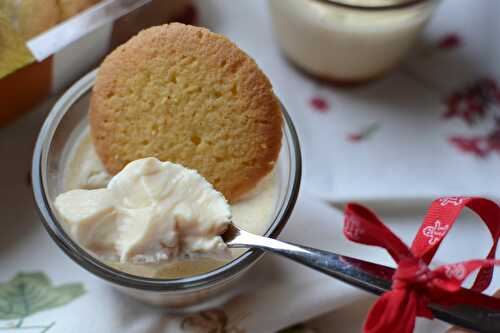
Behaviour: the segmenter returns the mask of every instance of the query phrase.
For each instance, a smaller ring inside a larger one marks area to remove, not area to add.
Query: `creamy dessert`
[[[56,198],[55,206],[67,231],[76,241],[90,252],[108,264],[128,273],[142,276],[160,278],[175,278],[196,275],[212,270],[223,265],[244,253],[244,249],[226,249],[220,238],[212,237],[222,232],[229,219],[240,228],[256,234],[264,234],[271,224],[278,199],[279,181],[277,171],[273,171],[242,199],[229,205],[228,209],[221,207],[217,225],[210,237],[199,242],[193,239],[189,240],[190,244],[181,251],[182,242],[174,242],[168,252],[162,251],[166,248],[160,245],[160,236],[169,232],[157,232],[163,227],[163,231],[171,227],[167,220],[175,213],[170,205],[159,205],[160,209],[167,219],[153,221],[149,218],[137,217],[133,218],[129,210],[122,219],[116,216],[117,205],[109,192],[117,189],[121,183],[134,182],[132,185],[126,184],[127,191],[117,194],[118,198],[127,198],[128,206],[143,206],[145,200],[150,208],[157,207],[159,202],[172,199],[171,193],[159,200],[155,198],[156,203],[151,206],[151,194],[147,194],[145,198],[128,197],[130,186],[136,188],[131,193],[145,193],[144,185],[129,173],[138,174],[137,170],[147,164],[153,169],[163,168],[180,169],[181,173],[195,172],[168,162],[160,162],[155,159],[145,159],[132,162],[110,182],[111,178],[98,158],[87,127],[73,142],[63,169],[63,193]],[[156,172],[151,181],[147,183],[157,191],[146,191],[150,193],[158,193],[159,189],[172,189],[173,185],[169,180],[171,172]],[[120,234],[118,230],[117,219],[133,224]],[[190,256],[176,260],[164,260],[171,250],[178,252],[173,255]],[[211,190],[200,175],[193,181],[203,188]],[[209,252],[214,255],[192,255],[200,252]],[[176,199],[185,198],[182,194],[175,194]],[[211,214],[204,214],[201,218],[205,221]],[[219,205],[224,206],[219,197],[215,196]],[[183,191],[177,187],[176,191]],[[139,231],[133,227],[138,226]]]
[[[274,30],[279,44],[287,57],[294,63],[306,71],[319,77],[335,81],[348,82],[365,81],[380,75],[397,65],[414,45],[420,32],[433,12],[436,1],[428,0],[418,4],[399,9],[385,10],[369,10],[348,8],[315,0],[269,0]],[[406,0],[337,0],[341,3],[360,6],[382,6],[409,2]]]
[[[171,162],[162,162],[155,158],[144,158],[130,163],[121,171],[111,179],[105,188],[91,190],[79,189],[63,193],[56,198],[55,207],[67,225],[74,238],[82,245],[103,257],[107,257],[122,262],[145,263],[156,263],[175,260],[182,257],[195,258],[199,255],[217,258],[229,258],[228,248],[220,236],[226,229],[231,219],[230,209],[225,197],[195,171]]]
[[[278,176],[275,169],[281,148],[283,119],[279,102],[268,79],[253,60],[228,39],[203,28],[174,23],[144,30],[111,53],[99,67],[91,98],[88,118],[89,126],[70,146],[69,157],[64,168],[64,192],[55,199],[54,206],[64,227],[79,244],[106,263],[126,272],[147,277],[174,278],[204,273],[222,265],[244,251],[229,251],[221,236],[231,222],[252,233],[263,234],[271,224],[278,198]]]

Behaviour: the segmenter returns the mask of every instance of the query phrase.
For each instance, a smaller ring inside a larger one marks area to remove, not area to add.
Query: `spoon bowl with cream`
[[[355,285],[361,281],[344,278],[338,254],[280,241],[257,235],[241,230],[231,222],[231,208],[224,196],[196,171],[171,162],[162,162],[155,158],[149,157],[131,162],[121,171],[110,180],[106,188],[89,190],[82,189],[72,190],[58,195],[54,203],[58,214],[75,240],[97,256],[106,260],[119,262],[121,264],[148,265],[160,267],[165,263],[203,258],[212,258],[217,261],[232,258],[228,248],[256,248],[283,256],[317,270]]]

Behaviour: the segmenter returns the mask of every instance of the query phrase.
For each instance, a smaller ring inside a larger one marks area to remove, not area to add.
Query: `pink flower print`
[[[493,104],[497,105],[500,104],[500,91],[497,84],[493,79],[485,78],[476,81],[462,90],[452,93],[446,100],[447,110],[443,116],[446,118],[458,117],[463,119],[467,124],[472,125],[485,118],[488,107]]]
[[[484,136],[476,136],[472,137],[456,136],[450,137],[450,142],[463,152],[472,154],[478,157],[483,158],[488,157],[491,153],[495,152],[500,154],[500,118],[497,118],[495,122],[496,126],[490,133]]]
[[[451,34],[448,34],[443,37],[438,41],[437,46],[439,49],[448,50],[454,49],[458,47],[462,44],[462,40],[461,37],[454,33],[449,33]]]
[[[482,137],[474,137],[468,138],[460,136],[454,136],[449,138],[450,143],[454,145],[460,150],[465,153],[471,154],[481,158],[485,158],[489,153],[487,148],[484,144],[484,141]]]
[[[489,145],[490,151],[495,151],[500,154],[500,118],[496,118],[496,126],[494,130],[490,133],[489,133],[487,137],[487,141]]]
[[[363,141],[370,138],[379,130],[380,126],[379,124],[375,122],[361,129],[360,131],[353,133],[347,135],[347,140],[353,143],[355,143]]]
[[[357,142],[362,140],[363,138],[362,134],[357,133],[353,133],[348,135],[348,140],[352,142]]]
[[[311,98],[309,102],[310,106],[315,110],[323,113],[328,111],[329,109],[329,104],[324,98],[316,96],[316,97]]]

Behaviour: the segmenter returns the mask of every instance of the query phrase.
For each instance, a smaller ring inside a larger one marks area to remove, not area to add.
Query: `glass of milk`
[[[354,83],[367,81],[382,75],[396,66],[413,47],[418,37],[440,0],[268,0],[276,38],[286,57],[298,67],[315,76],[339,83]]]

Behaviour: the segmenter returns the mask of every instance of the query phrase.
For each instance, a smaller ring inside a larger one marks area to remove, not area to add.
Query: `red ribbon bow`
[[[481,198],[455,197],[443,197],[433,202],[416,236],[410,249],[393,233],[388,229],[374,213],[362,206],[350,203],[345,210],[344,233],[349,240],[359,243],[385,248],[396,262],[398,267],[393,277],[392,290],[383,294],[370,310],[364,328],[365,333],[384,333],[388,332],[409,333],[413,331],[417,316],[433,319],[433,315],[426,305],[430,303],[446,305],[478,302],[472,293],[464,294],[459,292],[462,282],[475,270],[480,269],[471,291],[483,292],[491,282],[494,265],[499,265],[500,261],[494,260],[500,233],[500,207],[492,201]],[[480,216],[487,226],[493,239],[493,244],[486,260],[474,260],[441,266],[431,271],[428,265],[464,207],[468,207]]]

